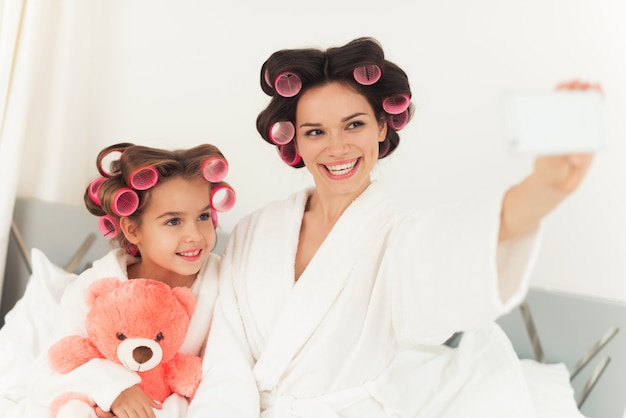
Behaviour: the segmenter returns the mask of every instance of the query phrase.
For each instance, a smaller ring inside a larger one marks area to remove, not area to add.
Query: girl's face
[[[353,198],[359,195],[370,183],[370,174],[377,161],[379,142],[384,141],[387,130],[386,124],[379,125],[372,108],[365,97],[339,82],[310,89],[303,93],[298,102],[296,113],[296,140],[297,148],[308,170],[312,173],[318,192],[332,196],[341,195]]]
[[[201,266],[216,242],[216,234],[211,220],[210,191],[210,184],[199,177],[191,180],[175,177],[155,186],[151,193],[149,204],[143,212],[140,226],[135,225],[131,220],[128,228],[124,228],[127,239],[138,247],[141,254],[141,262],[136,272],[140,277],[160,280],[170,284],[195,278]]]

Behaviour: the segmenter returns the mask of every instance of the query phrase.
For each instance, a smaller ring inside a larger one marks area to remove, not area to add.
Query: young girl
[[[181,353],[200,356],[208,332],[218,287],[217,276],[219,257],[211,252],[216,243],[217,211],[229,210],[234,203],[235,192],[223,179],[229,167],[222,153],[213,145],[206,144],[185,150],[170,151],[123,143],[104,148],[97,157],[97,167],[102,176],[92,182],[84,193],[87,210],[98,217],[99,230],[118,247],[99,260],[67,287],[60,301],[59,327],[49,339],[50,345],[65,335],[86,335],[84,322],[88,309],[85,299],[87,288],[93,282],[106,277],[115,277],[122,281],[147,278],[163,282],[172,287],[189,287],[196,298],[196,305]],[[100,360],[93,360],[65,375],[53,374],[47,361],[47,347],[43,348],[38,359],[28,397],[17,406],[13,416],[47,416],[47,408],[54,396],[67,391],[79,391],[91,397],[100,409],[99,416],[154,418],[156,410],[162,410],[162,416],[185,416],[186,400],[172,395],[162,406],[149,398],[138,385],[140,376],[120,365]]]

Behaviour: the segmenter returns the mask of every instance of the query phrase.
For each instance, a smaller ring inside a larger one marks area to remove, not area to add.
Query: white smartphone
[[[605,145],[604,106],[602,95],[596,90],[558,90],[547,92],[510,92],[502,96],[502,110],[504,131],[508,147],[513,153],[521,155],[554,155],[581,152],[594,152],[602,149]]]

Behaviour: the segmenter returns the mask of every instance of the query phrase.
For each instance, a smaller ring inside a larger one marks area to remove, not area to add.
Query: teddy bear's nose
[[[148,361],[152,358],[153,354],[153,353],[152,349],[146,346],[139,346],[133,349],[133,357],[136,362],[140,364],[146,363]]]

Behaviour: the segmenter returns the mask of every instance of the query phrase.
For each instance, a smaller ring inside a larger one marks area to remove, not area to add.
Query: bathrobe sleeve
[[[229,241],[222,259],[220,270],[220,286],[203,360],[202,380],[196,393],[189,406],[188,418],[225,417],[239,418],[258,417],[260,413],[259,395],[255,379],[252,373],[253,360],[244,330],[233,285],[231,259],[230,255],[236,246],[237,236],[235,232]]]
[[[498,244],[502,195],[486,197],[481,196],[464,203],[421,213],[406,214],[396,218],[390,230],[383,268],[391,283],[391,300],[394,329],[401,343],[410,346],[420,343],[440,344],[455,332],[470,329],[495,319],[518,305],[524,298],[527,292],[531,269],[535,261],[538,250],[539,230]],[[500,300],[498,280],[504,280],[514,290],[509,300]]]

